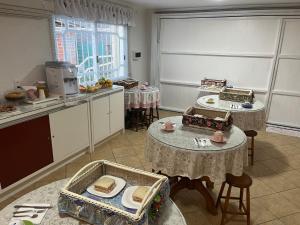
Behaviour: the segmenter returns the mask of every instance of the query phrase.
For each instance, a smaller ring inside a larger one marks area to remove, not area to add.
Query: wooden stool
[[[152,106],[150,109],[150,116],[151,124],[154,120],[155,117],[158,121],[159,119],[159,111],[158,107],[155,108],[156,112],[156,115],[154,115],[154,110]]]
[[[247,225],[250,225],[250,186],[252,185],[252,181],[251,177],[244,173],[240,176],[235,176],[231,174],[227,173],[226,176],[226,181],[222,183],[222,184],[218,198],[216,204],[216,208],[220,204],[221,209],[222,213],[221,225],[225,225],[226,214],[241,215],[246,215],[247,217]],[[239,200],[239,206],[240,212],[238,212],[228,211],[229,201],[231,199]],[[240,189],[240,196],[238,197],[231,197],[231,191],[232,187],[236,187]],[[223,190],[224,192],[225,183],[229,185],[226,196],[223,196]],[[244,189],[246,189],[246,207],[243,201],[243,197]],[[221,203],[221,198],[225,198],[224,208]]]
[[[139,127],[141,127],[143,128],[145,125],[147,129],[148,128],[148,124],[146,116],[146,109],[144,108],[140,108],[136,109],[132,109],[131,113],[133,118],[130,119],[134,121],[130,123],[133,125],[134,125],[136,132],[138,131]]]
[[[251,138],[251,146],[247,149],[251,151],[249,152],[248,156],[250,156],[251,160],[251,165],[255,164],[254,163],[254,139],[257,135],[257,132],[254,130],[247,130],[249,131],[244,131],[245,135],[249,138]]]

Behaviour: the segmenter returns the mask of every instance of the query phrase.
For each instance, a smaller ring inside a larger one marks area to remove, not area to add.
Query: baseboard
[[[299,137],[300,137],[300,129],[298,128],[286,126],[273,124],[268,123],[267,126],[266,131],[269,132],[276,133],[284,135]]]
[[[181,113],[185,111],[184,109],[175,108],[171,107],[160,106],[159,109],[164,110],[176,112],[180,112]]]

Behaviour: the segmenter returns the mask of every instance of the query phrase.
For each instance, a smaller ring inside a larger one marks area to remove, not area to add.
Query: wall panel
[[[238,18],[197,18],[175,19],[163,19],[161,23],[161,51],[181,51],[204,52],[208,52],[229,53],[231,52],[238,53],[273,54],[275,47],[277,34],[279,23],[279,19],[263,18]]]
[[[193,82],[200,83],[200,81],[206,77],[218,79],[222,79],[226,78],[230,84],[241,87],[267,90],[271,71],[272,59],[260,58],[232,57],[207,56],[191,55],[179,55],[161,54],[161,64],[160,68],[161,72],[161,79],[166,80],[171,80]]]

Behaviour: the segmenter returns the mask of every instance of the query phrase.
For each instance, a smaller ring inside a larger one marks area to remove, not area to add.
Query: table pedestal
[[[191,190],[194,189],[200,192],[204,198],[206,202],[206,205],[207,209],[211,214],[216,215],[217,213],[217,209],[215,205],[214,200],[212,196],[208,190],[209,190],[213,189],[214,185],[214,183],[210,181],[209,177],[205,176],[199,179],[194,179],[190,180],[189,178],[185,177],[180,177],[180,179],[177,178],[177,182],[176,182],[172,185],[171,190],[170,196],[173,200],[175,196],[180,190],[187,188]],[[203,183],[203,182],[206,182],[206,188]]]

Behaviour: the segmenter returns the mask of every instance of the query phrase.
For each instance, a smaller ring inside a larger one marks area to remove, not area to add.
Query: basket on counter
[[[253,103],[254,99],[254,94],[253,90],[244,89],[230,88],[224,88],[220,91],[219,95],[219,99],[228,101],[241,102],[248,102]]]
[[[168,178],[164,176],[136,169],[104,160],[99,160],[88,164],[75,174],[61,191],[59,196],[58,205],[59,212],[87,222],[91,224],[104,225],[111,224],[111,221],[119,221],[118,224],[124,223],[130,225],[141,225],[156,224],[156,221],[159,216],[159,210],[163,206],[169,195],[169,185]],[[124,208],[119,200],[124,190],[114,197],[109,199],[101,200],[96,200],[85,195],[87,188],[103,175],[109,175],[121,178],[126,181],[126,185],[124,189],[131,186],[151,186],[150,190],[143,200],[140,207],[136,210]]]
[[[211,86],[222,87],[226,86],[227,82],[226,79],[222,80],[210,79],[205,78],[204,80],[201,80],[201,86]]]
[[[228,130],[231,128],[233,120],[232,119],[231,114],[229,111],[225,111],[202,108],[194,107],[190,107],[184,112],[183,116],[182,123],[185,126],[208,129],[217,130],[221,130],[223,131]]]
[[[125,88],[123,89],[128,89],[138,86],[139,82],[137,80],[131,79],[127,79],[123,80],[116,81],[112,84],[122,86]]]

